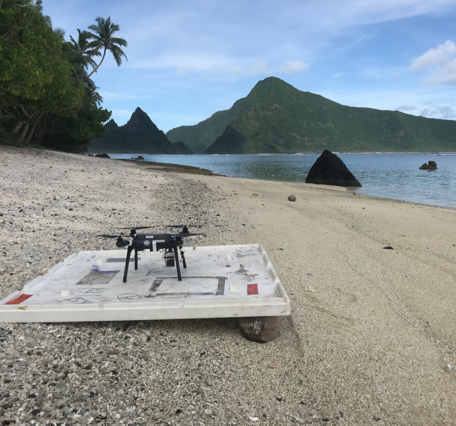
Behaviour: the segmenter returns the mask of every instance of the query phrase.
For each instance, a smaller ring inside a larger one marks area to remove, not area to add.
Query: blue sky
[[[129,45],[125,49],[128,59],[118,68],[112,57],[108,57],[93,77],[104,100],[103,106],[113,112],[112,118],[120,125],[125,124],[138,106],[145,111],[159,128],[166,131],[181,125],[193,125],[209,117],[216,111],[229,109],[236,100],[246,96],[258,81],[270,76],[279,77],[300,90],[318,94],[344,105],[401,111],[433,118],[456,119],[456,0],[222,0],[137,0],[129,2],[117,0],[43,0],[44,13],[51,17],[54,26],[65,30],[67,39],[95,22],[96,16],[107,17],[120,26],[117,36],[127,39]]]

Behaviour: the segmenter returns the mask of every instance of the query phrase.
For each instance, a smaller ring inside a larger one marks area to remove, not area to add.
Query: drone
[[[176,266],[178,280],[181,281],[182,279],[179,261],[179,251],[182,259],[183,267],[187,268],[184,252],[182,249],[183,243],[182,238],[192,236],[203,235],[199,233],[190,233],[186,225],[168,225],[167,228],[182,228],[183,230],[177,234],[165,233],[147,233],[141,234],[136,231],[146,229],[150,229],[153,227],[142,227],[120,228],[118,229],[130,229],[130,235],[99,235],[99,237],[106,238],[117,238],[116,244],[117,248],[128,247],[123,279],[126,284],[131,253],[135,251],[135,270],[138,270],[138,251],[148,250],[155,251],[164,250],[164,257],[166,266]],[[132,238],[130,241],[123,238]]]

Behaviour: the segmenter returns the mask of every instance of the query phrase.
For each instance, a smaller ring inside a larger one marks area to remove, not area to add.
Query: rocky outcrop
[[[138,107],[132,115],[129,121],[123,126],[118,126],[113,119],[106,124],[107,133],[103,138],[93,140],[88,148],[88,152],[131,153],[158,154],[193,154],[183,142],[171,143],[163,132],[159,130],[146,113]]]
[[[344,163],[339,157],[327,150],[324,150],[320,157],[316,161],[309,171],[305,182],[309,183],[329,185],[348,187],[361,187],[361,184],[348,169]]]
[[[427,162],[429,163],[424,163],[420,168],[420,169],[429,170],[435,170],[437,169],[437,165],[436,162],[432,161]]]

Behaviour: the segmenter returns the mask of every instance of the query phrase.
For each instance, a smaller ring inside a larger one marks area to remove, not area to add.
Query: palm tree
[[[90,64],[94,69],[96,66],[96,62],[91,58],[94,56],[101,56],[101,53],[99,52],[99,48],[93,48],[90,41],[89,43],[90,33],[87,31],[82,31],[82,33],[80,29],[77,29],[78,33],[78,37],[77,42],[70,34],[70,39],[72,43],[72,50],[78,55],[82,58],[85,65]]]
[[[99,64],[93,70],[88,77],[91,77],[93,73],[97,71],[104,59],[108,49],[110,50],[118,66],[120,66],[122,62],[122,57],[128,60],[126,55],[119,46],[126,47],[128,46],[126,39],[113,37],[114,33],[120,30],[120,26],[112,23],[109,16],[107,19],[99,17],[96,18],[97,23],[88,27],[94,33],[88,32],[88,39],[94,39],[88,46],[98,49],[104,48],[103,56]]]

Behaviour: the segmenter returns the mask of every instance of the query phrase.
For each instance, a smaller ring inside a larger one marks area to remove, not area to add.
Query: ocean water
[[[380,197],[448,207],[456,208],[456,153],[395,153],[393,154],[337,154],[363,186],[355,192]],[[306,177],[309,170],[320,154],[213,155],[185,155],[110,154],[111,158],[130,158],[142,155],[146,161],[151,161],[192,166],[211,170],[215,173],[227,176],[254,179],[293,182],[305,182]],[[419,166],[431,160],[436,161],[438,169],[434,171],[420,170]]]

